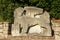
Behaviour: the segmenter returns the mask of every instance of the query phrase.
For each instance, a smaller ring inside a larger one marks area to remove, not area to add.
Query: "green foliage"
[[[12,0],[8,1],[10,0],[1,0],[0,3],[1,7],[0,5],[0,12],[1,18],[0,19],[4,19],[2,20],[12,22],[11,18],[13,18],[13,14],[12,16],[14,8],[14,6],[13,8],[14,3],[10,1]]]
[[[50,13],[52,19],[53,18],[60,19],[60,0],[0,0],[0,22],[1,20],[6,21],[13,22],[13,13],[15,8],[20,7],[31,6],[35,6],[41,8],[42,8]]]
[[[60,19],[60,0],[54,0],[51,2],[51,6],[50,10],[51,8],[50,13],[51,17],[53,17],[57,19]]]
[[[29,0],[30,3],[34,3],[40,0]]]

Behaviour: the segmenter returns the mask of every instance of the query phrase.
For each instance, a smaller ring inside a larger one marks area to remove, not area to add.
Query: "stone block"
[[[12,36],[19,36],[19,29],[20,31],[18,24],[16,27],[13,23],[12,26],[12,32],[11,30]]]
[[[50,17],[47,11],[45,11],[43,12],[43,9],[40,8],[37,8],[37,7],[24,7],[24,8],[21,8],[21,7],[18,8],[17,9],[15,9],[15,11],[14,11],[14,17],[15,19],[14,19],[14,23],[12,27],[12,34],[13,36],[19,36],[19,34],[28,34],[31,33],[32,34],[32,33],[37,33],[43,36],[51,36],[51,34],[52,32],[51,32],[51,26],[50,26]],[[30,28],[29,31],[28,31],[28,28]],[[19,33],[21,31],[21,33]],[[36,26],[37,23],[37,26]],[[40,25],[38,26],[38,25]],[[22,28],[22,29],[21,28]],[[27,31],[28,31],[28,32]]]
[[[39,33],[43,31],[39,25],[37,25],[35,26],[30,28],[29,33],[36,33],[41,34]]]

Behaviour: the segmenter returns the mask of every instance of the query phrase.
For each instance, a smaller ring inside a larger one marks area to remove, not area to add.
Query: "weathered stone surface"
[[[54,18],[51,20],[52,24],[52,28],[54,32],[55,40],[60,40],[60,20],[55,20],[55,18]]]
[[[42,32],[42,30],[40,26],[41,25],[37,25],[35,26],[30,28],[29,33],[38,33]]]
[[[12,32],[11,30],[12,36],[19,36],[19,30],[20,30],[18,25],[16,25],[12,24]]]
[[[45,36],[44,37],[42,36],[36,35],[38,36],[17,36],[19,37],[15,36],[17,37],[9,36],[8,36],[7,40],[55,40],[54,35],[53,37],[49,37]]]
[[[22,12],[23,14],[24,9],[21,7],[17,8],[16,8],[14,12],[14,18],[21,16]]]
[[[43,13],[43,9],[35,7],[24,7],[24,10],[26,10],[26,16],[30,16],[30,17],[34,18],[35,15],[41,15]]]
[[[60,40],[60,27],[55,27],[54,33],[55,35],[55,40]]]
[[[8,22],[0,22],[0,38],[2,39],[3,38],[7,38],[8,34]]]
[[[29,30],[31,32],[31,29],[34,28],[34,30],[38,30],[38,31],[35,31],[37,33],[41,34],[42,36],[51,36],[51,26],[50,26],[50,19],[49,18],[50,16],[49,15],[48,12],[45,11],[45,12],[43,12],[43,9],[40,8],[36,8],[36,7],[24,7],[24,8],[21,8],[21,7],[17,8],[17,9],[15,9],[14,14],[15,15],[14,23],[12,27],[12,35],[26,34],[28,30],[28,28],[30,28]],[[40,27],[36,27],[39,28],[39,29],[34,28],[34,25],[35,27],[37,26],[35,26],[35,25],[39,25]],[[21,30],[21,28],[23,29]],[[39,31],[40,29],[41,31]],[[17,31],[17,33],[15,33]],[[42,33],[41,31],[43,31]],[[29,34],[29,31],[28,34]],[[19,32],[21,32],[19,33]],[[41,29],[42,29],[42,30]],[[34,31],[33,31],[34,32]],[[41,32],[41,33],[40,33]]]
[[[8,34],[8,22],[4,22],[3,26],[4,24],[3,31],[4,37],[7,38]]]
[[[50,23],[50,16],[48,12],[47,11],[43,11],[45,12],[40,16],[41,21],[43,17],[44,22],[49,23]]]
[[[60,40],[60,30],[58,33],[56,30],[55,35],[55,40]]]
[[[22,15],[24,9],[22,7],[18,7],[20,8],[15,9],[14,14],[14,24],[12,24],[12,31],[11,32],[13,36],[19,36],[19,29],[20,31],[19,27],[19,23],[18,25],[19,20],[18,22],[20,16]]]

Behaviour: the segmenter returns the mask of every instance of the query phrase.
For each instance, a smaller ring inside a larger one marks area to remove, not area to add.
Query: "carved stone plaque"
[[[43,9],[35,7],[23,7],[25,8],[20,7],[16,9],[15,8],[14,15],[14,23],[12,27],[12,35],[14,36],[27,35],[33,34],[32,35],[36,34],[34,35],[38,34],[42,36],[51,36],[51,30],[50,21],[50,17],[48,13],[49,12],[43,11]]]

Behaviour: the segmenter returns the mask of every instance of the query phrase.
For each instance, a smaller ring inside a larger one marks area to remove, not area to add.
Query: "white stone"
[[[38,33],[42,32],[41,27],[38,25],[35,26],[30,28],[29,33]]]
[[[12,32],[11,30],[12,36],[19,36],[19,26],[17,24],[17,26],[12,24],[13,28],[12,26]]]
[[[12,30],[12,36],[19,36],[19,31],[18,30],[14,30],[13,32]]]
[[[40,15],[36,15],[35,18],[40,18]]]
[[[3,32],[3,29],[0,29],[0,33]]]
[[[30,28],[29,33],[41,33],[43,37],[44,35],[47,36],[51,36],[51,31],[50,22],[50,18],[49,13],[45,11],[43,13],[43,9],[34,7],[27,7],[21,8],[22,7],[15,9],[14,14],[14,18],[15,16],[14,21],[14,25],[16,26],[12,26],[12,35],[18,36],[17,35],[19,36],[20,32],[19,34],[20,29],[19,31],[19,26],[21,23],[22,30],[25,30],[21,32],[22,34],[22,32],[26,34],[27,28],[28,28],[32,25],[39,24],[35,26]],[[26,13],[23,11],[26,10]],[[42,27],[39,26],[40,24],[41,26]],[[23,13],[23,14],[22,15],[22,13]],[[24,13],[25,13],[25,14],[24,15]],[[28,25],[29,25],[29,26],[28,27]],[[44,29],[45,28],[47,29]],[[17,31],[17,32],[16,33],[16,31]]]
[[[60,33],[59,32],[55,32],[55,40],[60,40]]]

